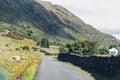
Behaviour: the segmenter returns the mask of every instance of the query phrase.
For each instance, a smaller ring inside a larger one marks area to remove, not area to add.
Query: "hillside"
[[[108,34],[100,32],[101,31],[97,30],[91,26],[92,25],[87,24],[66,9],[60,6],[51,4],[51,3],[39,0],[0,0],[0,30],[3,31],[6,29],[8,30],[8,34],[3,35],[3,36],[7,36],[16,39],[20,39],[24,38],[24,37],[33,39],[37,41],[39,41],[44,37],[48,37],[52,44],[65,42],[66,43],[67,41],[71,41],[82,38],[86,38],[86,39],[98,41],[100,44],[109,45],[115,43],[113,44],[117,44],[120,43],[116,38]]]

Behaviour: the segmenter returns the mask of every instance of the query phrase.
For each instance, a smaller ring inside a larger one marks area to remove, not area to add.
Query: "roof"
[[[113,49],[109,49],[109,52],[117,51],[117,52],[119,51],[115,48],[111,48]]]

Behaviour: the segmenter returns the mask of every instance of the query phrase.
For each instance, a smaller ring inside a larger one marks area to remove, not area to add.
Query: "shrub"
[[[67,46],[64,46],[68,49],[68,53],[72,53],[82,55],[92,55],[98,52],[97,47],[98,47],[97,42],[85,40],[80,40],[73,43],[69,43],[65,45]]]
[[[29,46],[25,46],[24,45],[23,50],[28,50],[29,51],[30,50]]]
[[[49,48],[49,42],[47,38],[43,38],[41,41],[41,47],[45,48]]]
[[[64,47],[66,46],[61,46],[60,49],[60,53],[68,53],[68,48]]]
[[[109,53],[108,50],[109,49],[103,48],[101,49],[99,49],[99,53],[101,54],[105,54]]]
[[[12,32],[7,33],[9,34],[4,34],[1,36],[5,36],[18,40],[23,40],[24,38],[22,37],[24,37],[21,33],[14,31]]]

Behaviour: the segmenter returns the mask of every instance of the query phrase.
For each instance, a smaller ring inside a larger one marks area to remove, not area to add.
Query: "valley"
[[[49,2],[41,0],[0,0],[0,80],[40,80],[38,79],[45,80],[77,80],[81,79],[90,80],[94,80],[93,76],[87,76],[80,72],[68,66],[60,61],[58,61],[60,56],[60,59],[63,59],[63,62],[68,59],[68,63],[69,62],[73,60],[77,62],[77,60],[82,61],[80,57],[85,57],[86,60],[90,58],[91,60],[91,56],[98,56],[94,58],[102,60],[105,56],[107,59],[105,60],[113,59],[112,57],[108,59],[109,55],[108,52],[110,48],[114,47],[119,50],[120,46],[120,40],[119,40],[110,34],[104,33],[94,28],[92,25],[88,24],[81,19],[65,8],[61,6],[53,4]],[[56,78],[52,77],[51,77],[54,73]],[[75,56],[75,58],[72,58],[68,56]],[[63,55],[66,57],[62,57],[59,55]],[[109,65],[109,61],[105,63]],[[119,57],[115,58],[117,58],[113,60],[119,59]],[[74,77],[70,76],[68,75],[74,75]],[[116,61],[115,65],[118,66]],[[76,63],[80,65],[80,62]],[[98,55],[101,57],[103,58],[99,58]],[[46,66],[44,67],[39,67],[41,66]],[[107,69],[106,71],[105,75],[107,73]],[[119,67],[116,68],[119,70]],[[114,74],[114,70],[110,70],[113,71]],[[53,72],[53,74],[49,73]]]

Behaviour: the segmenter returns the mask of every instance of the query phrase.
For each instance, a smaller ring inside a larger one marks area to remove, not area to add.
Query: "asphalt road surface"
[[[80,71],[69,66],[62,62],[58,61],[58,60],[51,57],[43,57],[41,63],[41,65],[39,66],[36,74],[34,80],[96,80],[94,78],[87,75],[81,71]]]

